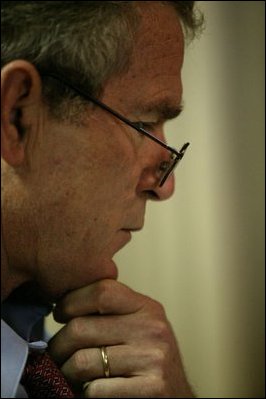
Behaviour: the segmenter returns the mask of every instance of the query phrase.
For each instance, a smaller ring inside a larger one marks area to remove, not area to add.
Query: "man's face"
[[[139,229],[143,227],[146,201],[153,198],[166,199],[174,192],[174,180],[171,176],[162,187],[158,187],[157,169],[159,164],[168,157],[168,153],[156,143],[139,134],[107,112],[96,106],[88,112],[85,124],[81,127],[56,122],[48,118],[44,121],[42,137],[34,157],[37,166],[31,177],[31,217],[35,232],[34,276],[52,297],[57,297],[68,291],[88,284],[100,279],[117,277],[117,270],[112,258],[130,239],[130,230]],[[175,12],[172,8],[153,3],[139,6],[143,19],[130,68],[122,77],[113,77],[106,83],[102,101],[132,121],[145,121],[153,124],[152,132],[163,141],[163,124],[167,118],[173,116],[180,105],[182,95],[181,70],[183,59],[183,34]]]

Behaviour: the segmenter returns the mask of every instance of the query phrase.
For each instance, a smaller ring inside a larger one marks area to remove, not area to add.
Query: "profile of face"
[[[174,179],[171,175],[161,188],[158,184],[158,165],[169,156],[166,150],[129,127],[99,107],[90,108],[84,124],[77,126],[56,121],[45,113],[39,128],[31,156],[34,166],[26,180],[29,203],[29,210],[26,216],[30,229],[24,229],[25,245],[30,234],[31,261],[28,266],[31,275],[51,298],[59,297],[65,292],[91,283],[104,278],[117,278],[117,268],[112,259],[115,253],[128,243],[131,237],[131,232],[142,228],[144,223],[145,207],[148,199],[165,200],[174,193]],[[132,121],[144,121],[152,126],[152,131],[155,136],[164,141],[163,126],[169,115],[179,108],[182,97],[181,71],[183,60],[184,42],[182,29],[173,7],[153,3],[138,6],[143,17],[134,47],[131,65],[123,76],[113,76],[105,85],[102,101]]]

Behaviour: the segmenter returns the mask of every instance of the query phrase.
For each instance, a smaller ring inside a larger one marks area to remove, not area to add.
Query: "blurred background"
[[[119,280],[137,290],[162,302],[176,334],[180,347],[189,379],[198,397],[207,398],[264,398],[264,360],[265,356],[264,339],[264,295],[265,291],[264,256],[265,239],[264,232],[264,184],[265,180],[264,167],[264,109],[265,1],[198,1],[198,7],[205,13],[206,27],[202,37],[188,46],[183,71],[185,112],[175,121],[169,122],[166,127],[168,143],[179,148],[186,141],[192,143],[176,172],[176,193],[172,199],[164,203],[150,203],[147,212],[145,229],[134,236],[130,244],[119,253],[115,259],[119,267]],[[47,321],[48,328],[52,333],[59,328],[49,317]]]

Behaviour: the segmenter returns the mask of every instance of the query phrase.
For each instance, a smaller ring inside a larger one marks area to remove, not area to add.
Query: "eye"
[[[151,132],[153,131],[155,127],[155,123],[151,122],[137,121],[139,122],[134,122],[134,125],[138,128],[140,128],[148,131]]]

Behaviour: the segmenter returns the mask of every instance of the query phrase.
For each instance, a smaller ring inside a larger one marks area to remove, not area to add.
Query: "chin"
[[[60,276],[58,272],[56,275],[49,275],[49,279],[44,277],[40,278],[38,282],[32,282],[32,288],[35,292],[34,296],[39,299],[41,303],[55,303],[65,295],[70,292],[104,279],[109,279],[118,280],[118,270],[114,261],[110,258],[106,258],[97,259],[97,262],[90,261],[89,267],[86,265],[79,269],[68,268],[67,273],[62,271]]]
[[[108,279],[117,280],[118,278],[118,269],[115,263],[112,259],[102,259],[102,260],[95,263],[95,267],[93,268],[93,272],[90,270],[86,276],[86,272],[85,272],[80,281],[81,285],[75,287],[74,289],[84,287],[95,283],[102,280]]]

